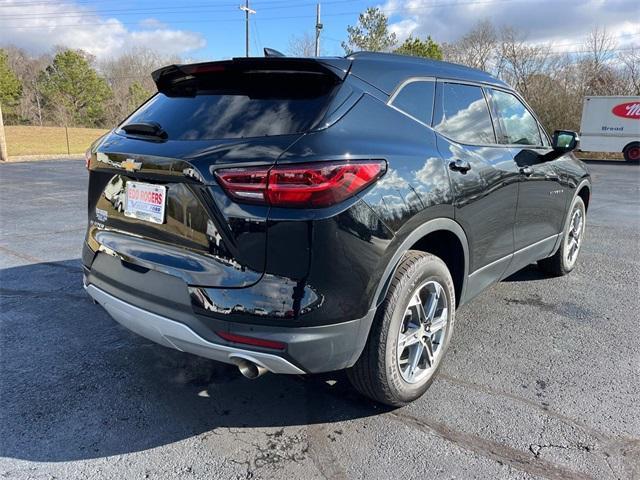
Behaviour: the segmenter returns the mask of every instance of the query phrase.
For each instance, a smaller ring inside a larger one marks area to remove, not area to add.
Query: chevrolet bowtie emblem
[[[141,169],[142,165],[142,162],[138,162],[128,157],[125,161],[121,162],[120,167],[124,169],[129,172],[133,172]]]

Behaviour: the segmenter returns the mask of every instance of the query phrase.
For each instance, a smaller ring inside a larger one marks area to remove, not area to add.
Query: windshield
[[[197,140],[254,137],[300,133],[310,130],[323,116],[336,88],[335,79],[327,75],[303,72],[272,72],[259,71],[228,74],[217,74],[208,81],[199,80],[196,90],[177,96],[158,93],[123,123],[121,127],[128,124],[154,122],[160,125],[170,140]]]

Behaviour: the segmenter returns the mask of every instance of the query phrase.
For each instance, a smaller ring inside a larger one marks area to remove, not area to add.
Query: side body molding
[[[382,302],[387,292],[391,280],[404,254],[422,238],[431,233],[438,231],[447,231],[456,235],[462,246],[464,253],[464,273],[461,291],[460,299],[458,299],[458,307],[466,303],[466,288],[468,276],[469,256],[469,249],[467,237],[464,231],[460,225],[452,219],[444,217],[430,220],[421,225],[410,233],[407,236],[396,250],[391,260],[388,264],[385,270],[380,283],[376,291],[372,308],[377,308]]]

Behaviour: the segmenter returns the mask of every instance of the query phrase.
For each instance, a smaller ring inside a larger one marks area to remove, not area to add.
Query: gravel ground
[[[533,265],[497,285],[458,312],[456,333],[441,373],[423,399],[397,411],[376,405],[354,394],[342,374],[301,377],[266,375],[252,382],[241,377],[234,368],[157,346],[115,324],[100,307],[91,303],[81,289],[80,250],[85,224],[86,174],[81,161],[1,164],[0,168],[0,422],[0,477],[13,479],[88,478],[126,479],[147,478],[301,478],[310,479],[467,478],[640,479],[640,168],[624,164],[590,163],[595,189],[588,214],[587,238],[576,270],[565,278],[545,278]]]

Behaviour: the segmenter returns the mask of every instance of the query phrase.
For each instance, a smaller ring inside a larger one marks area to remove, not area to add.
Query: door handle
[[[454,171],[458,171],[462,173],[465,173],[471,169],[471,167],[470,163],[466,160],[457,159],[449,163],[449,168]]]
[[[520,173],[526,176],[531,176],[534,172],[533,168],[529,166],[524,166],[526,167],[521,167],[519,171],[520,171]]]

